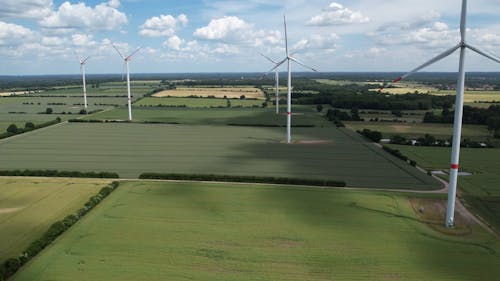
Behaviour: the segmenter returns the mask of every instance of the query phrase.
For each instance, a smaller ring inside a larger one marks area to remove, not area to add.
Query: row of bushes
[[[402,154],[399,150],[390,148],[391,147],[383,146],[383,150],[404,161],[409,163],[410,165],[415,166],[417,165],[416,161],[408,159],[408,157]]]
[[[61,177],[84,178],[108,178],[112,179],[119,178],[119,176],[117,173],[109,172],[92,172],[68,171],[46,170],[31,170],[25,169],[27,170],[10,170],[0,171],[0,176],[13,176],[36,177]]]
[[[13,136],[19,134],[46,127],[57,124],[61,122],[61,120],[58,116],[57,118],[51,121],[46,122],[35,125],[33,122],[26,122],[24,128],[19,128],[17,125],[13,124],[9,125],[5,133],[0,134],[0,139],[1,139]]]
[[[381,140],[382,136],[381,132],[369,130],[370,129],[363,129],[362,131],[358,130],[357,132],[367,138],[376,143],[377,143]]]
[[[99,193],[93,196],[86,202],[84,206],[75,213],[67,216],[62,220],[58,221],[51,225],[47,231],[38,239],[34,241],[24,250],[22,254],[17,257],[7,259],[0,267],[0,280],[6,280],[11,276],[18,271],[20,267],[28,262],[50,244],[59,236],[77,222],[106,197],[118,187],[119,183],[118,182],[114,182],[100,189]]]
[[[265,183],[274,184],[303,185],[318,186],[341,187],[346,186],[346,182],[342,181],[324,180],[289,178],[265,177],[250,176],[230,175],[199,174],[185,174],[163,173],[144,173],[139,176],[140,179],[151,179],[174,180],[208,181],[233,182]]]

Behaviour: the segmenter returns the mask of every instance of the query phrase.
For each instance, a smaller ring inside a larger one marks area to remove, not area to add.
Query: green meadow
[[[123,183],[114,193],[19,272],[12,280],[211,280],[488,280],[500,274],[500,242],[473,225],[468,228],[467,234],[452,236],[441,234],[418,219],[407,195],[395,193],[283,187],[240,184],[165,183],[137,181]]]

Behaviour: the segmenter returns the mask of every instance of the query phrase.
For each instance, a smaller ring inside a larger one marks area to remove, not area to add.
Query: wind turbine
[[[287,62],[288,73],[287,86],[287,143],[290,144],[291,140],[291,117],[292,113],[291,110],[291,61],[292,61],[302,66],[312,70],[317,72],[317,70],[302,63],[295,58],[290,55],[288,47],[286,20],[285,15],[284,18],[285,41],[286,57],[281,61],[276,64],[272,69],[268,71],[268,73],[276,69],[284,63]]]
[[[463,110],[463,105],[465,76],[464,67],[466,49],[469,49],[479,54],[496,62],[500,63],[500,58],[486,53],[473,46],[466,42],[466,26],[467,4],[467,0],[462,0],[460,31],[461,38],[459,43],[446,51],[400,77],[394,80],[390,85],[398,82],[412,74],[450,55],[458,49],[460,49],[460,54],[459,67],[456,96],[452,149],[451,160],[451,166],[449,180],[449,187],[447,208],[446,219],[445,223],[446,227],[452,227],[454,224],[454,214],[456,195],[457,180],[459,165],[459,159],[461,135]]]
[[[84,107],[86,111],[88,106],[87,104],[87,100],[86,85],[85,67],[85,65],[87,61],[90,57],[88,57],[83,60],[79,59],[81,71],[82,73],[83,88],[84,102]]]
[[[279,72],[276,68],[275,71],[275,87],[276,109],[276,114],[279,114]],[[278,63],[272,59],[259,52],[259,54],[268,60],[275,65],[279,64]]]
[[[112,44],[113,47],[124,61],[124,64],[126,69],[127,87],[128,107],[128,120],[132,122],[132,116],[131,99],[130,80],[129,67],[129,63],[131,60],[132,56],[133,56],[141,49],[140,47],[136,49],[136,50],[126,57],[122,55],[122,54],[114,44]]]

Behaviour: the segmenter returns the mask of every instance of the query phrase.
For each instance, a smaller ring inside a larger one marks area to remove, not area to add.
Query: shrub
[[[35,127],[34,123],[30,122],[26,122],[24,127],[25,127],[26,130],[31,130],[35,129]]]
[[[52,114],[53,113],[53,109],[51,108],[46,108],[46,109],[45,113],[48,114]]]
[[[12,124],[10,125],[9,125],[6,131],[9,133],[13,134],[17,134],[19,130],[17,126],[18,125]]]
[[[140,179],[158,179],[181,180],[204,181],[238,182],[265,183],[278,184],[301,185],[321,186],[340,187],[346,186],[345,181],[321,180],[310,179],[290,178],[260,177],[254,176],[225,175],[203,174],[194,174],[154,173],[144,173],[139,176]]]

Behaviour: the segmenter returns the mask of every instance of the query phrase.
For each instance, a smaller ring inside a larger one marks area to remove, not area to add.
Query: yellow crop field
[[[239,98],[243,95],[247,98],[262,99],[266,98],[264,94],[260,89],[252,87],[219,87],[215,88],[201,87],[178,87],[177,89],[171,90],[167,90],[154,94],[153,97],[187,97],[191,96],[204,97],[208,97],[212,96],[216,98],[224,98],[224,96],[228,98]]]

